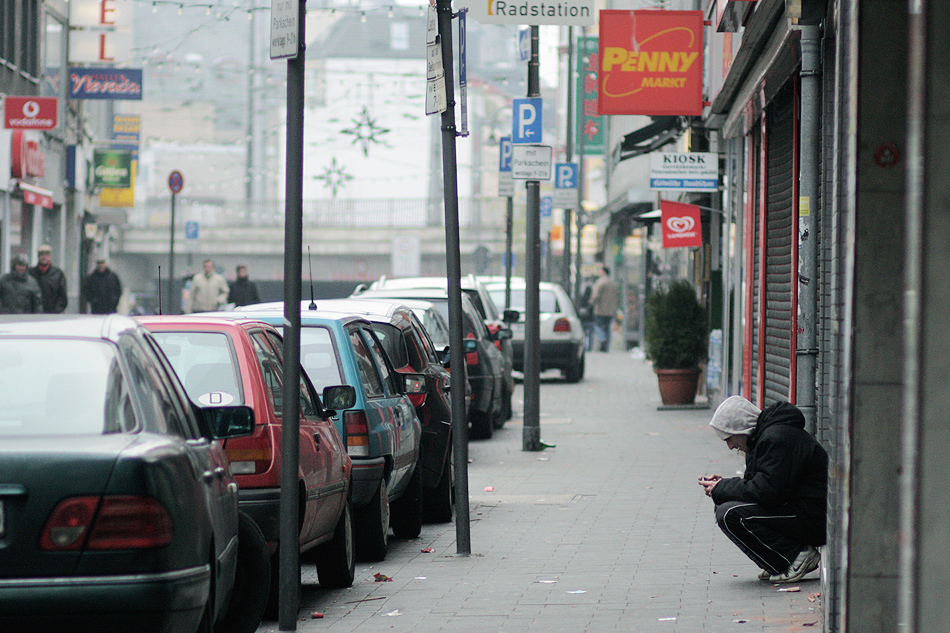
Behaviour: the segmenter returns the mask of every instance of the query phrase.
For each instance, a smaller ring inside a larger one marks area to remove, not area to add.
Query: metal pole
[[[176,212],[176,202],[177,194],[173,192],[171,196],[170,223],[169,273],[169,284],[167,310],[169,314],[174,314],[180,311],[178,308],[178,302],[174,301],[176,289],[174,266],[175,236]]]
[[[506,196],[506,254],[505,277],[505,309],[511,309],[511,281],[513,264],[512,260],[513,254],[512,250],[513,234],[513,196]]]
[[[459,232],[455,107],[453,83],[454,67],[452,44],[452,13],[451,0],[437,0],[438,26],[444,67],[447,109],[441,114],[444,207],[446,242],[446,258],[449,305],[450,348],[451,352],[450,367],[453,382],[458,386],[450,391],[452,413],[457,555],[471,555],[471,542],[468,479],[468,424],[465,413],[465,391],[462,387],[467,379],[462,329],[460,241]]]
[[[282,429],[281,438],[281,476],[278,559],[279,631],[296,631],[300,584],[298,478],[299,454],[300,378],[300,309],[302,266],[302,218],[305,42],[306,0],[300,0],[298,16],[298,53],[287,62],[287,135],[285,191],[284,298]]]
[[[524,372],[523,386],[524,394],[523,451],[542,451],[540,436],[540,377],[540,341],[539,286],[541,269],[540,254],[540,180],[527,180],[526,185],[527,200],[526,211],[526,255],[525,338],[523,368]],[[528,64],[527,97],[540,97],[539,60],[539,26],[531,25],[531,57]]]
[[[586,221],[586,213],[583,207],[583,203],[585,191],[585,146],[586,138],[583,128],[578,136],[578,199],[576,210],[577,228],[575,255],[576,260],[573,296],[575,303],[579,303],[582,296],[582,289],[583,276],[582,272],[583,258],[581,251],[581,245],[582,229]],[[586,27],[581,27],[581,37],[584,44],[584,52],[587,52]],[[586,122],[586,112],[584,118]]]
[[[571,25],[567,31],[568,35],[567,58],[567,78],[566,138],[565,144],[566,152],[566,159],[568,163],[573,162],[573,153],[575,118],[575,94],[574,67],[575,63],[574,30]],[[571,240],[571,207],[564,208],[562,241],[563,240],[562,268],[562,286],[567,293],[571,295],[571,269],[572,263]]]
[[[802,28],[800,41],[802,56],[801,83],[801,103],[800,194],[798,240],[798,315],[796,403],[805,416],[807,431],[816,433],[817,372],[817,282],[819,253],[817,248],[818,216],[820,203],[819,172],[821,97],[821,27],[808,25]]]

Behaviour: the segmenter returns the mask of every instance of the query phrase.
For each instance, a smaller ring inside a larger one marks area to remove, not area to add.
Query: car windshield
[[[541,289],[539,293],[540,313],[557,313],[563,311],[559,309],[557,298],[554,292]],[[525,311],[525,289],[511,289],[511,309]],[[505,298],[505,289],[503,288],[489,290],[492,301],[500,308],[504,308]]]
[[[127,392],[114,345],[101,341],[63,339],[3,338],[0,342],[0,437],[39,435],[88,434],[99,435],[134,428],[135,422],[131,407],[121,406],[128,403]]]
[[[216,405],[239,405],[244,403],[239,371],[229,335],[219,332],[166,332],[161,331],[152,333],[181,380],[190,398],[197,403],[205,406]]]
[[[413,308],[413,312],[419,317],[433,344],[437,349],[441,349],[449,345],[449,334],[446,328],[444,320],[439,318],[438,313],[433,310]]]
[[[345,383],[338,362],[330,331],[326,327],[312,326],[303,326],[301,330],[301,363],[315,388],[320,394],[326,386],[340,385]]]

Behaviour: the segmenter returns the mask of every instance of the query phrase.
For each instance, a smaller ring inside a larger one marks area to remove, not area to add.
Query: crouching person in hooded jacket
[[[805,429],[805,417],[798,408],[787,402],[776,403],[761,411],[745,398],[733,396],[723,401],[714,414],[710,425],[727,446],[745,454],[746,466],[743,477],[723,478],[718,475],[700,477],[699,483],[714,502],[717,523],[727,537],[761,568],[759,579],[775,583],[794,583],[817,569],[820,563],[819,547],[826,543],[826,519],[828,458],[825,449]]]

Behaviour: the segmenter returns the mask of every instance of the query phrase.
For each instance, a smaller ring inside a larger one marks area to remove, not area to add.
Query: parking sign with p
[[[542,119],[542,98],[538,97],[533,98],[513,99],[513,128],[511,142],[515,144],[541,144],[543,132]]]

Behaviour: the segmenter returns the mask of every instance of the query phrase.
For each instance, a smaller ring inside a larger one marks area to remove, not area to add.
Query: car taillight
[[[263,435],[229,440],[224,448],[232,474],[237,475],[246,475],[257,474],[265,472],[270,468],[273,461],[273,450],[267,435]]]
[[[467,365],[476,365],[479,363],[479,359],[478,352],[474,351],[465,354]],[[468,340],[475,340],[475,334],[470,332],[465,338]]]
[[[502,328],[499,324],[488,324],[487,328],[494,338],[495,334]],[[502,349],[501,340],[494,340],[493,342],[496,348],[500,350]]]
[[[51,514],[41,534],[40,548],[49,551],[73,551],[85,548],[93,550],[137,549],[163,547],[172,541],[174,530],[171,518],[162,504],[152,497],[123,495],[102,497],[94,496],[68,498],[60,502]]]
[[[348,411],[344,413],[344,428],[346,436],[347,452],[352,457],[369,457],[369,443],[367,419],[365,413],[361,411]]]
[[[425,402],[426,398],[426,393],[411,393],[408,394],[410,401],[414,407],[418,408],[423,406]]]
[[[571,332],[571,327],[570,322],[567,318],[561,317],[556,320],[553,328],[554,332]]]

